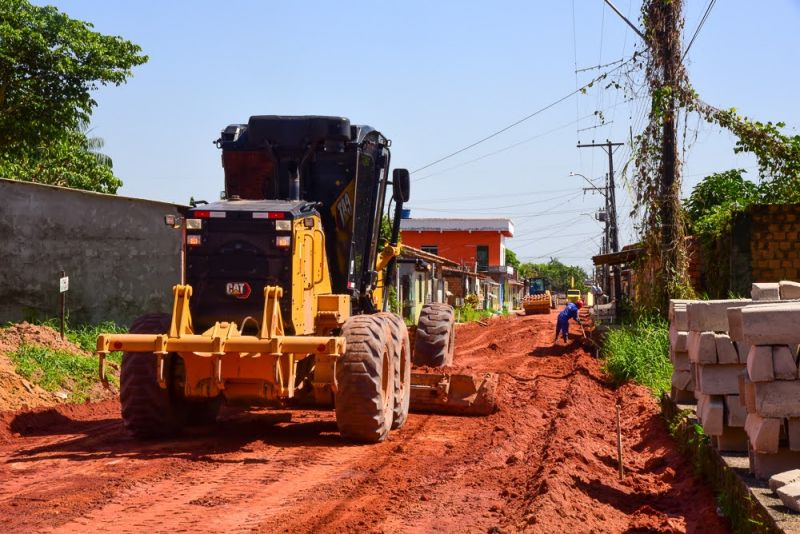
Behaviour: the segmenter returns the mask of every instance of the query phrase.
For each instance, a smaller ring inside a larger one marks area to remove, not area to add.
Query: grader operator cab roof
[[[255,148],[269,148],[281,150],[302,149],[320,142],[328,142],[326,149],[336,147],[336,143],[359,142],[375,128],[364,125],[351,125],[348,118],[329,116],[294,116],[260,115],[251,116],[247,124],[233,124],[223,129],[219,142],[220,148],[249,150]]]

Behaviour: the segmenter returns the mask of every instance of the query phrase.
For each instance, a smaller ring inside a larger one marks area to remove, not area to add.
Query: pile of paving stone
[[[671,397],[675,402],[683,404],[688,403],[694,403],[695,399],[694,394],[695,385],[694,378],[694,366],[689,360],[687,343],[688,337],[688,316],[686,310],[687,304],[693,301],[672,299],[669,306],[669,320],[670,326],[669,333],[670,349],[669,353],[673,369],[671,388]]]
[[[679,403],[697,402],[697,417],[715,447],[722,451],[745,451],[749,453],[751,470],[759,477],[766,478],[775,473],[794,467],[800,468],[800,375],[798,371],[798,346],[800,342],[800,302],[790,302],[800,298],[800,284],[793,282],[782,282],[771,284],[753,284],[752,299],[740,299],[701,301],[673,300],[670,304],[670,357],[673,363],[672,399]]]
[[[748,450],[751,470],[758,478],[766,478],[789,469],[800,467],[800,375],[798,371],[798,347],[800,343],[800,301],[788,302],[800,298],[800,284],[793,282],[782,282],[778,284],[759,284],[759,291],[769,293],[770,301],[778,296],[778,302],[759,302],[753,305],[729,311],[729,322],[732,336],[748,348],[745,371],[740,378],[740,396],[746,412],[745,430],[748,437]]]
[[[687,353],[694,372],[694,394],[697,401],[697,416],[706,434],[710,436],[715,447],[724,451],[747,451],[747,439],[744,430],[746,415],[739,398],[739,377],[745,369],[747,354],[744,347],[734,342],[728,334],[728,309],[751,304],[751,299],[726,300],[694,301],[687,303]]]

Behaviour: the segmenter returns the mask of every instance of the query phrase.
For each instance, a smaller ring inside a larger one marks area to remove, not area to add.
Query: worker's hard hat
[[[581,299],[577,300],[575,304],[576,304],[577,308],[580,309],[584,306],[584,304],[583,300],[579,300]]]

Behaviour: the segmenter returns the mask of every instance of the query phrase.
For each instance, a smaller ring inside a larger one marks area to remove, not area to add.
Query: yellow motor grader
[[[247,124],[228,125],[216,142],[221,151],[226,184],[222,200],[188,207],[177,217],[167,217],[166,222],[182,231],[182,281],[174,287],[172,314],[149,314],[135,320],[128,334],[101,334],[97,341],[101,379],[105,380],[105,354],[123,350],[120,396],[124,425],[134,436],[145,438],[172,435],[185,426],[213,421],[221,405],[334,407],[340,434],[356,441],[375,442],[385,439],[390,430],[402,427],[410,409],[457,414],[486,414],[493,411],[496,375],[456,375],[446,369],[452,362],[455,339],[453,308],[443,303],[425,304],[416,327],[413,351],[403,319],[388,310],[387,287],[391,287],[396,257],[400,254],[399,233],[401,207],[409,198],[410,182],[408,170],[395,169],[389,181],[390,140],[372,127],[352,124],[347,118],[318,116],[251,116]],[[392,230],[379,247],[381,222],[386,212],[392,221]],[[394,211],[384,206],[390,184]],[[425,372],[412,372],[412,365],[425,366]]]

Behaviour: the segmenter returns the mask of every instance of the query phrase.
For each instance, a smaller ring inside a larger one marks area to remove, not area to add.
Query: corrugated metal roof
[[[509,237],[513,236],[514,230],[513,222],[507,218],[487,218],[483,219],[471,218],[410,218],[412,219],[401,219],[401,230],[414,231],[494,231],[502,232]]]

